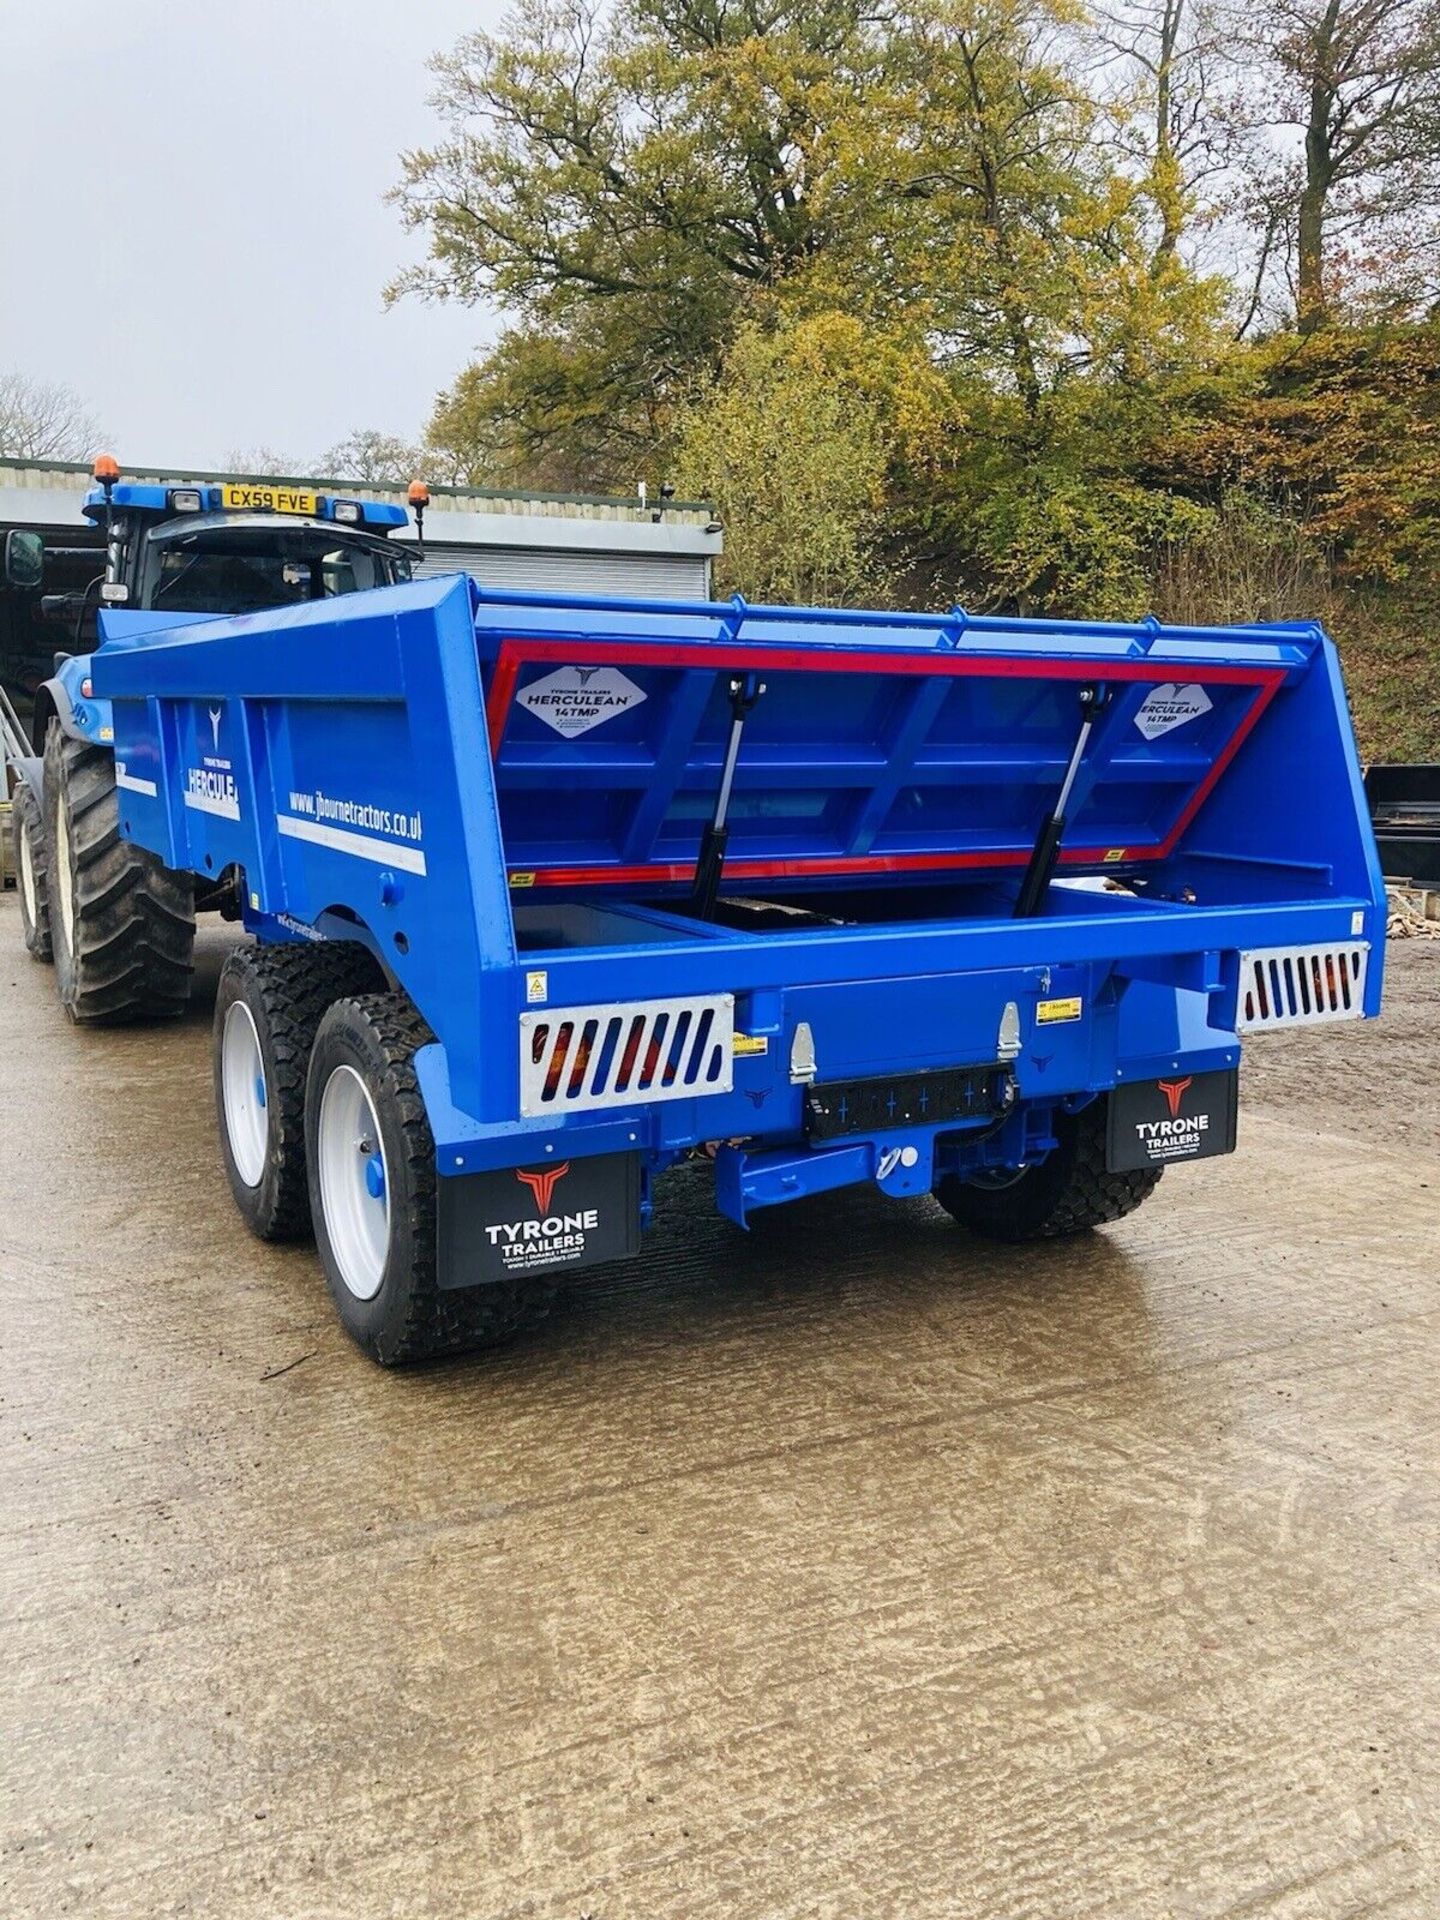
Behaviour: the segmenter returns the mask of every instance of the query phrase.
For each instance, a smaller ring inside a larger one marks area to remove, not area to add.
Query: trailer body
[[[182,873],[236,878],[248,927],[263,944],[360,942],[430,1031],[415,1063],[434,1146],[442,1287],[480,1286],[504,1274],[517,1221],[539,1220],[524,1259],[562,1269],[632,1252],[655,1203],[654,1175],[696,1149],[715,1157],[717,1206],[742,1225],[757,1209],[858,1182],[898,1199],[1043,1163],[1061,1118],[1109,1095],[1108,1165],[1162,1167],[1234,1145],[1235,1072],[1245,1031],[1376,1014],[1381,986],[1385,899],[1334,646],[1309,624],[1208,629],[654,603],[484,592],[458,577],[348,596],[345,601],[219,620],[106,611],[93,684],[112,703],[122,834]],[[1104,696],[1069,798],[1067,833],[1037,915],[1015,918],[1017,886],[1071,752],[1083,693]],[[728,845],[714,918],[696,916],[693,874],[723,768],[737,685],[754,694],[733,779]]]

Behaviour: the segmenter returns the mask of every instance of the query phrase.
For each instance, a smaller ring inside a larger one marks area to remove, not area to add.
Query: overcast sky
[[[421,250],[382,197],[397,178],[399,151],[434,138],[427,56],[504,13],[500,0],[255,0],[175,6],[171,0],[12,0],[3,7],[3,98],[7,187],[0,256],[0,366],[73,386],[90,402],[122,460],[220,467],[230,449],[273,445],[303,469],[355,427],[418,436],[435,395],[495,329],[486,311],[405,301],[386,312],[381,289],[398,266]]]

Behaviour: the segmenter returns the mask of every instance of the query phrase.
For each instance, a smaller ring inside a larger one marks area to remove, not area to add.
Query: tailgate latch
[[[802,1021],[797,1024],[792,1042],[789,1075],[792,1084],[805,1085],[814,1081],[817,1073],[817,1063],[813,1031],[808,1021]]]
[[[1016,1001],[1008,1001],[1004,1007],[999,1025],[996,1050],[997,1059],[1005,1063],[1012,1062],[1021,1051],[1021,1031],[1019,1011]]]

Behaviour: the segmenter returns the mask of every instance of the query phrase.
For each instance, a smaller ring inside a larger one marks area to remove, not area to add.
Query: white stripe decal
[[[277,815],[277,825],[282,835],[323,846],[383,865],[393,866],[421,875],[426,873],[425,855],[421,850],[369,835],[329,826],[293,815],[281,813]]]
[[[234,821],[241,819],[238,800],[217,797],[187,790],[183,794],[184,803],[188,808]]]
[[[158,797],[158,787],[155,781],[132,775],[127,771],[125,763],[116,761],[116,783],[118,787],[153,798]]]

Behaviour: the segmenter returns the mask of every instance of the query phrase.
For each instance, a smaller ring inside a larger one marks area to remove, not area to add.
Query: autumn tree
[[[1152,231],[1151,272],[1161,274],[1178,253],[1183,238],[1197,239],[1192,223],[1226,169],[1226,149],[1230,131],[1227,101],[1219,83],[1224,63],[1225,25],[1215,0],[1102,0],[1091,10],[1083,42],[1099,48],[1102,97],[1118,123],[1116,141],[1150,203]]]
[[[443,396],[431,433],[458,460],[571,485],[629,484],[670,433],[676,401],[717,367],[738,330],[839,310],[928,333],[937,357],[1015,391],[1032,421],[1057,380],[1120,362],[1140,376],[1193,293],[1183,268],[1153,273],[1139,192],[1097,137],[1102,110],[1064,69],[1074,25],[1066,0],[910,0],[871,16],[854,0],[633,0],[604,15],[588,0],[550,0],[497,35],[473,35],[437,66],[445,141],[407,158],[400,197],[410,223],[429,233],[431,258],[398,287],[455,299],[495,298],[513,322],[494,350]]]
[[[1134,194],[1112,173],[1097,134],[1097,109],[1065,72],[1059,15],[1045,0],[912,0],[891,50],[893,137],[882,163],[894,167],[897,210],[890,241],[904,305],[927,308],[940,354],[1013,387],[1033,421],[1055,381],[1102,358],[1117,296],[1126,303],[1126,279],[1141,263]]]
[[[431,257],[395,288],[443,298],[494,300],[514,323],[475,379],[522,461],[558,456],[589,465],[595,478],[623,475],[652,440],[675,393],[720,356],[748,296],[773,289],[831,243],[836,212],[829,191],[875,52],[858,0],[642,0],[608,13],[594,0],[540,0],[494,34],[476,33],[435,64],[443,139],[406,157],[398,198],[408,224],[428,233]]]
[[[1308,334],[1332,319],[1343,264],[1354,282],[1380,286],[1405,302],[1431,296],[1440,280],[1435,270],[1436,214],[1440,209],[1440,4],[1435,0],[1257,0],[1235,15],[1233,42],[1241,60],[1252,126],[1278,128],[1294,136],[1299,151],[1289,160],[1262,146],[1252,153],[1251,170],[1262,175],[1262,197],[1284,206],[1293,261],[1293,292],[1300,331]]]

